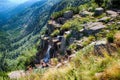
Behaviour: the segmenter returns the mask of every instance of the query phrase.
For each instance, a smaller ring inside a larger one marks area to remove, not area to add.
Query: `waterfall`
[[[43,62],[47,62],[45,63],[49,62],[50,57],[50,53],[51,45],[49,45],[47,51],[43,60],[45,61]]]

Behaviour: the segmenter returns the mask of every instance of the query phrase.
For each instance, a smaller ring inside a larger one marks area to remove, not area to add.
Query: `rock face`
[[[60,28],[61,25],[56,23],[54,20],[50,20],[48,24],[47,25],[48,30],[48,34],[52,33],[55,29]]]
[[[63,17],[68,19],[73,17],[73,11],[66,11],[63,15]]]
[[[61,42],[60,52],[63,52],[64,54],[66,47],[66,40],[64,36],[63,35]]]
[[[94,15],[97,16],[99,16],[103,14],[104,10],[103,8],[96,8],[95,11]]]
[[[104,26],[103,23],[97,22],[96,23],[92,23],[89,27],[90,29],[95,31],[105,28],[105,24]]]

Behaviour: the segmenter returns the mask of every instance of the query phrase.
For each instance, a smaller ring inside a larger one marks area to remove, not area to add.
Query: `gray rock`
[[[106,13],[108,15],[112,17],[117,17],[118,16],[117,12],[111,10],[107,10]]]
[[[93,14],[87,11],[82,11],[84,12],[80,12],[79,14],[81,17],[85,17]]]
[[[119,11],[118,9],[117,14],[120,15],[120,10]]]
[[[111,19],[110,17],[104,17],[100,19],[99,18],[99,22],[105,22]]]
[[[42,48],[42,49],[46,47],[50,38],[48,37],[44,37],[40,39],[42,40],[41,41],[40,48]]]
[[[89,29],[95,31],[102,29],[106,27],[106,26],[102,24],[104,23],[99,22],[94,22],[96,23],[91,23],[93,24],[89,25]]]
[[[120,25],[120,22],[117,22],[118,25]]]
[[[50,20],[47,25],[48,31],[49,35],[50,34],[56,29],[60,28],[61,26],[61,25],[57,23],[53,20]]]
[[[63,17],[68,19],[73,17],[73,11],[66,11],[63,15]]]
[[[76,39],[72,37],[69,39],[69,44],[72,44]]]
[[[66,31],[65,34],[67,34],[67,35],[71,33],[71,29],[70,31]]]
[[[102,22],[93,22],[95,23],[89,22],[91,23],[87,23],[84,30],[85,33],[90,34],[97,32],[102,29],[106,27],[105,24],[104,26]]]
[[[60,52],[64,53],[66,48],[66,38],[64,37],[62,37],[60,49]]]
[[[99,16],[103,14],[104,10],[103,8],[96,8],[95,11],[94,15],[97,16]]]
[[[64,24],[66,21],[66,19],[62,17],[61,17],[57,19],[57,22],[60,24]]]

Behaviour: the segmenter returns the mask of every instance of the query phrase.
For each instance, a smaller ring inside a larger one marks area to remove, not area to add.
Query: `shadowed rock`
[[[63,15],[63,17],[68,19],[73,17],[73,11],[66,11]]]
[[[57,22],[60,24],[64,24],[66,21],[66,19],[62,17],[61,17],[57,19]]]
[[[99,16],[103,14],[104,9],[102,8],[96,8],[95,11],[94,15],[97,16]]]

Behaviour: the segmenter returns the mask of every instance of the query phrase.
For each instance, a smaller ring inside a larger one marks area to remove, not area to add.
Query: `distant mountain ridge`
[[[40,0],[36,0],[32,1],[34,0],[30,0],[28,1],[24,2],[26,3],[23,3],[19,4],[21,3],[17,4],[9,1],[1,1],[0,4],[0,26],[4,25],[5,23],[6,25],[7,20],[8,20],[14,16],[18,14],[24,10],[29,7],[33,4],[38,1],[42,1]]]

